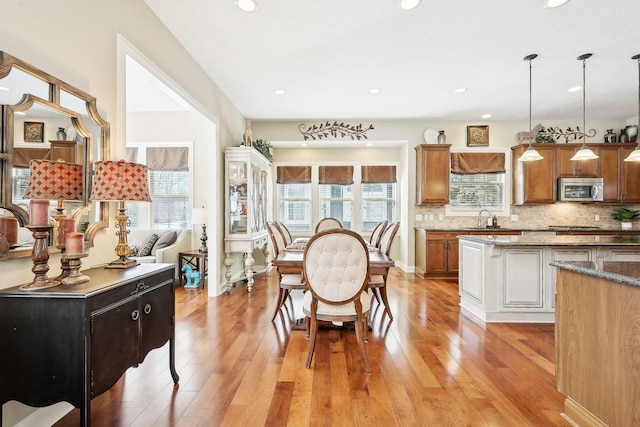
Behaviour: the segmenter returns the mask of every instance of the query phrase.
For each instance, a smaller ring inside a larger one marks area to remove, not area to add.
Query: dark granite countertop
[[[499,246],[639,246],[640,242],[640,237],[632,235],[615,236],[611,235],[526,235],[467,235],[461,234],[457,238],[464,240]]]
[[[562,269],[584,274],[634,286],[640,287],[640,262],[611,262],[607,261],[600,263],[589,261],[576,261],[572,262],[553,262],[549,265]]]

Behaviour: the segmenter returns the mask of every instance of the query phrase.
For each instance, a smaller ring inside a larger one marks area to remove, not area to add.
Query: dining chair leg
[[[372,289],[372,292],[378,304],[382,304],[380,296],[379,287],[378,289],[377,287]]]
[[[368,336],[369,326],[370,312],[366,313],[363,313],[362,324],[363,329],[364,333],[364,341],[368,343]]]
[[[364,363],[366,372],[371,372],[371,368],[366,351],[363,335],[364,333],[364,329],[363,327],[364,323],[363,319],[369,316],[365,316],[360,312],[357,317],[355,331],[359,349]]]
[[[389,307],[389,302],[387,297],[386,286],[379,288],[382,300],[384,304],[385,310],[389,316],[390,319],[393,320],[393,316]]]
[[[285,295],[285,291],[284,289],[280,287],[276,306],[271,320],[272,322],[274,321],[284,302],[286,297]]]
[[[318,326],[316,317],[311,318],[307,317],[307,329],[309,333],[309,327],[311,330],[311,336],[309,340],[308,353],[306,363],[306,368],[310,368],[313,355],[314,351],[317,332],[317,328]],[[311,323],[311,326],[308,324]]]

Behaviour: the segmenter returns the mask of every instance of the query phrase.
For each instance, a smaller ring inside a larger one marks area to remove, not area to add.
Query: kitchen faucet
[[[484,228],[486,227],[486,223],[482,221],[482,213],[486,211],[489,216],[490,219],[492,215],[491,214],[487,209],[483,209],[479,212],[478,217],[478,228]]]

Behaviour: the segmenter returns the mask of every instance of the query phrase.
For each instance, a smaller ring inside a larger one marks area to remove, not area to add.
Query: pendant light
[[[583,86],[582,90],[583,94],[583,130],[582,135],[583,139],[581,148],[578,150],[570,160],[590,160],[599,158],[592,150],[587,147],[586,142],[586,86],[586,77],[585,79],[586,71],[586,60],[592,56],[591,52],[586,54],[581,55],[576,59],[583,61]]]
[[[529,145],[527,149],[524,153],[520,156],[519,161],[527,161],[525,162],[541,160],[544,158],[534,148],[532,144],[534,138],[532,134],[532,63],[531,65],[532,60],[536,58],[538,54],[531,54],[523,58],[524,60],[529,62]]]
[[[633,161],[640,162],[640,136],[637,139],[637,145],[635,149],[623,160],[631,163]],[[639,73],[638,71],[639,78],[638,101],[639,111],[638,109],[639,115],[638,117],[639,121],[639,127],[640,125],[640,53],[630,58],[638,61],[638,67]]]

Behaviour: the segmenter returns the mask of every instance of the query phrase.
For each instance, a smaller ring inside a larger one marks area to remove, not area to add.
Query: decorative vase
[[[437,139],[438,144],[446,144],[446,136],[444,132],[446,131],[440,129]]]
[[[59,127],[57,132],[56,135],[57,140],[63,141],[66,140],[66,132],[64,128],[60,127]]]
[[[621,129],[619,141],[620,143],[624,143],[628,142],[628,137],[626,133],[626,129]]]
[[[631,229],[633,223],[631,222],[621,222],[621,228],[624,229]]]
[[[628,142],[635,142],[637,138],[638,131],[638,127],[635,125],[628,125],[630,126],[626,126],[625,131],[626,134],[628,139]]]
[[[617,136],[613,131],[613,129],[608,129],[606,134],[604,135],[604,139],[605,143],[615,143],[616,141]]]

